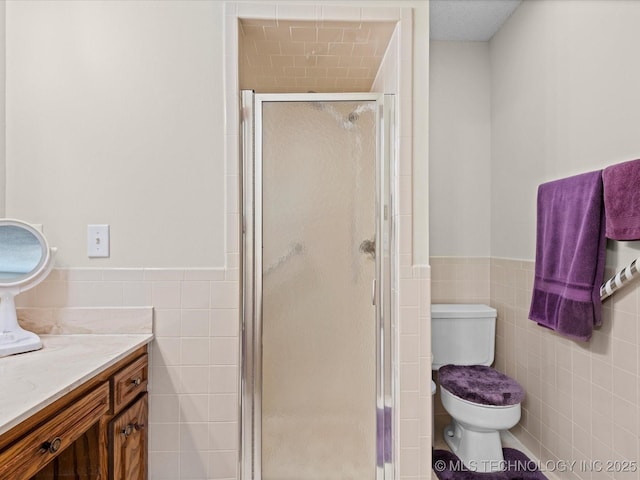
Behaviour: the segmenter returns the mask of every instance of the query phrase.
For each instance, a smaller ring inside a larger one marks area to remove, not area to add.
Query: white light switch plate
[[[88,240],[87,247],[88,257],[92,258],[99,257],[109,257],[109,225],[102,224],[100,225],[88,225],[88,234],[87,238]]]

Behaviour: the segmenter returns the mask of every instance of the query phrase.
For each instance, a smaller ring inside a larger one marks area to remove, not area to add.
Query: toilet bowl
[[[483,305],[432,305],[432,331],[433,369],[438,371],[442,405],[452,418],[452,422],[444,429],[444,438],[447,444],[469,470],[477,472],[496,472],[504,469],[504,461],[499,431],[510,429],[517,424],[521,415],[521,403],[524,398],[524,390],[516,381],[489,366],[493,363],[496,310]]]
[[[451,449],[470,470],[478,472],[493,472],[502,470],[504,466],[502,448],[500,438],[500,431],[509,429],[519,422],[521,411],[520,403],[524,398],[524,390],[515,380],[488,366],[474,365],[468,366],[446,365],[439,369],[439,379],[441,387],[441,398],[444,408],[452,416],[452,423],[445,428],[444,435],[445,440]]]
[[[452,418],[452,423],[445,427],[444,438],[451,451],[456,454],[469,470],[480,472],[494,472],[502,470],[504,460],[500,435],[500,430],[508,430],[518,423],[521,415],[521,407],[519,403],[511,406],[490,406],[473,403],[455,396],[445,389],[441,389],[441,399],[444,407]]]

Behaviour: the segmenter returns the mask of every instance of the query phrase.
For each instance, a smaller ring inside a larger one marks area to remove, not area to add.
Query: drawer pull
[[[48,452],[52,454],[56,453],[60,448],[62,442],[60,438],[61,437],[55,437],[51,442],[47,442],[49,441],[43,443],[40,449],[40,453],[44,454]]]
[[[136,431],[139,431],[143,429],[145,425],[141,424],[134,420],[135,424],[134,422],[128,424],[121,430],[121,434],[127,437],[133,434],[135,430]]]
[[[142,381],[142,379],[141,377],[137,377],[137,378],[131,380],[131,382],[134,386],[138,386],[141,385]]]

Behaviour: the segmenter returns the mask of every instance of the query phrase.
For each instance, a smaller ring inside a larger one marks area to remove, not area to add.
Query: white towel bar
[[[612,295],[616,291],[623,286],[629,283],[633,278],[637,277],[640,273],[637,266],[638,262],[640,262],[640,258],[637,258],[627,267],[619,271],[616,275],[612,277],[603,284],[600,289],[601,301]]]

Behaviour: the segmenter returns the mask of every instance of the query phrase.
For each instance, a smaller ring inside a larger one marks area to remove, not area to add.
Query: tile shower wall
[[[154,306],[154,340],[151,351],[149,478],[154,480],[167,479],[236,479],[238,434],[238,306],[237,255],[228,255],[229,269],[84,269],[54,270],[48,279],[34,289],[18,297],[18,306],[40,307],[133,306]]]
[[[640,458],[640,404],[639,400],[640,372],[640,310],[638,288],[633,286],[619,291],[604,303],[602,327],[595,330],[591,341],[587,343],[570,341],[527,320],[533,281],[534,262],[502,258],[432,258],[432,302],[488,303],[498,310],[495,367],[520,381],[527,393],[523,406],[521,422],[510,431],[536,456],[551,467],[576,460],[573,468],[554,472],[559,478],[589,480],[638,478],[637,463]],[[447,415],[437,401],[434,407],[436,414]],[[617,269],[607,267],[607,277]]]

